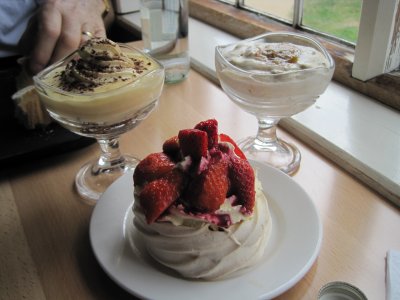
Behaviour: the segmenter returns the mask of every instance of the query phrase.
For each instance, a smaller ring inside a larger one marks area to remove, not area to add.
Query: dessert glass
[[[42,101],[50,115],[54,119],[67,129],[79,135],[95,138],[100,146],[101,153],[99,158],[84,165],[78,172],[75,178],[75,185],[78,192],[82,197],[90,202],[95,202],[112,182],[128,171],[133,170],[140,160],[128,155],[122,155],[119,149],[119,136],[137,126],[156,106],[163,87],[164,79],[164,68],[155,60],[139,50],[123,45],[119,45],[122,51],[128,55],[136,55],[143,56],[151,60],[156,65],[155,69],[125,84],[113,89],[96,92],[86,92],[82,94],[66,91],[46,83],[46,77],[57,68],[65,66],[72,60],[78,58],[78,50],[56,63],[47,68],[34,77],[35,85]]]
[[[245,111],[256,116],[258,123],[258,130],[257,134],[239,141],[238,145],[244,152],[248,158],[266,163],[288,174],[296,172],[300,164],[301,155],[297,147],[278,138],[276,134],[276,126],[281,118],[289,117],[304,110],[313,104],[319,96],[324,92],[332,77],[334,69],[334,61],[324,47],[316,40],[304,35],[285,32],[263,34],[237,43],[216,47],[215,58],[216,69],[222,88],[232,101]],[[322,54],[326,60],[326,67],[320,67],[287,71],[280,73],[274,73],[257,70],[248,70],[234,65],[227,59],[226,54],[240,44],[250,43],[255,41],[266,43],[290,43],[313,48]]]

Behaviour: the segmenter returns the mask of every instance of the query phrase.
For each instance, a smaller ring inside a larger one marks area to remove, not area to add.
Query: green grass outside
[[[362,0],[304,0],[303,25],[319,31],[321,31],[335,36],[351,42],[356,43],[358,35],[358,30],[361,13]]]

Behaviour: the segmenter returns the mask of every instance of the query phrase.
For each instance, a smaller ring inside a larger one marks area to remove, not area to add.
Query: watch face
[[[108,1],[109,0],[103,0],[103,1],[105,8],[102,14],[102,18],[105,18],[108,14],[110,10],[110,5]]]

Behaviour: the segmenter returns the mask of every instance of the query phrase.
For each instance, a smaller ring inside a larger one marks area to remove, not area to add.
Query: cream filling
[[[177,226],[169,222],[156,222],[148,225],[136,197],[133,209],[135,215],[134,224],[149,254],[158,262],[180,273],[183,277],[210,280],[215,280],[229,277],[256,264],[263,256],[266,244],[269,238],[272,224],[267,202],[259,181],[256,185],[256,201],[253,214],[249,217],[243,218],[237,223],[226,229],[217,230],[207,222],[198,220]],[[232,215],[237,215],[234,211]]]
[[[115,43],[110,40],[101,38],[88,40],[77,52],[79,59],[73,59],[65,66],[56,69],[46,77],[45,81],[50,85],[55,86],[65,91],[80,94],[89,93],[98,93],[115,89],[128,83],[156,68],[156,64],[147,57],[131,52],[124,52],[117,43]]]

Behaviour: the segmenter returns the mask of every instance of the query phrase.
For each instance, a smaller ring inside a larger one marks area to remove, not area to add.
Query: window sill
[[[332,81],[325,93],[317,100],[316,104],[305,111],[291,118],[281,120],[279,125],[336,163],[344,169],[395,204],[400,206],[400,144],[400,113],[376,101],[337,82]],[[206,76],[215,83],[219,84],[215,71],[214,62],[214,50],[216,45],[227,44],[240,40],[239,38],[195,19],[189,18],[189,44],[192,67]],[[140,30],[140,13],[119,16],[120,22],[136,30]]]

